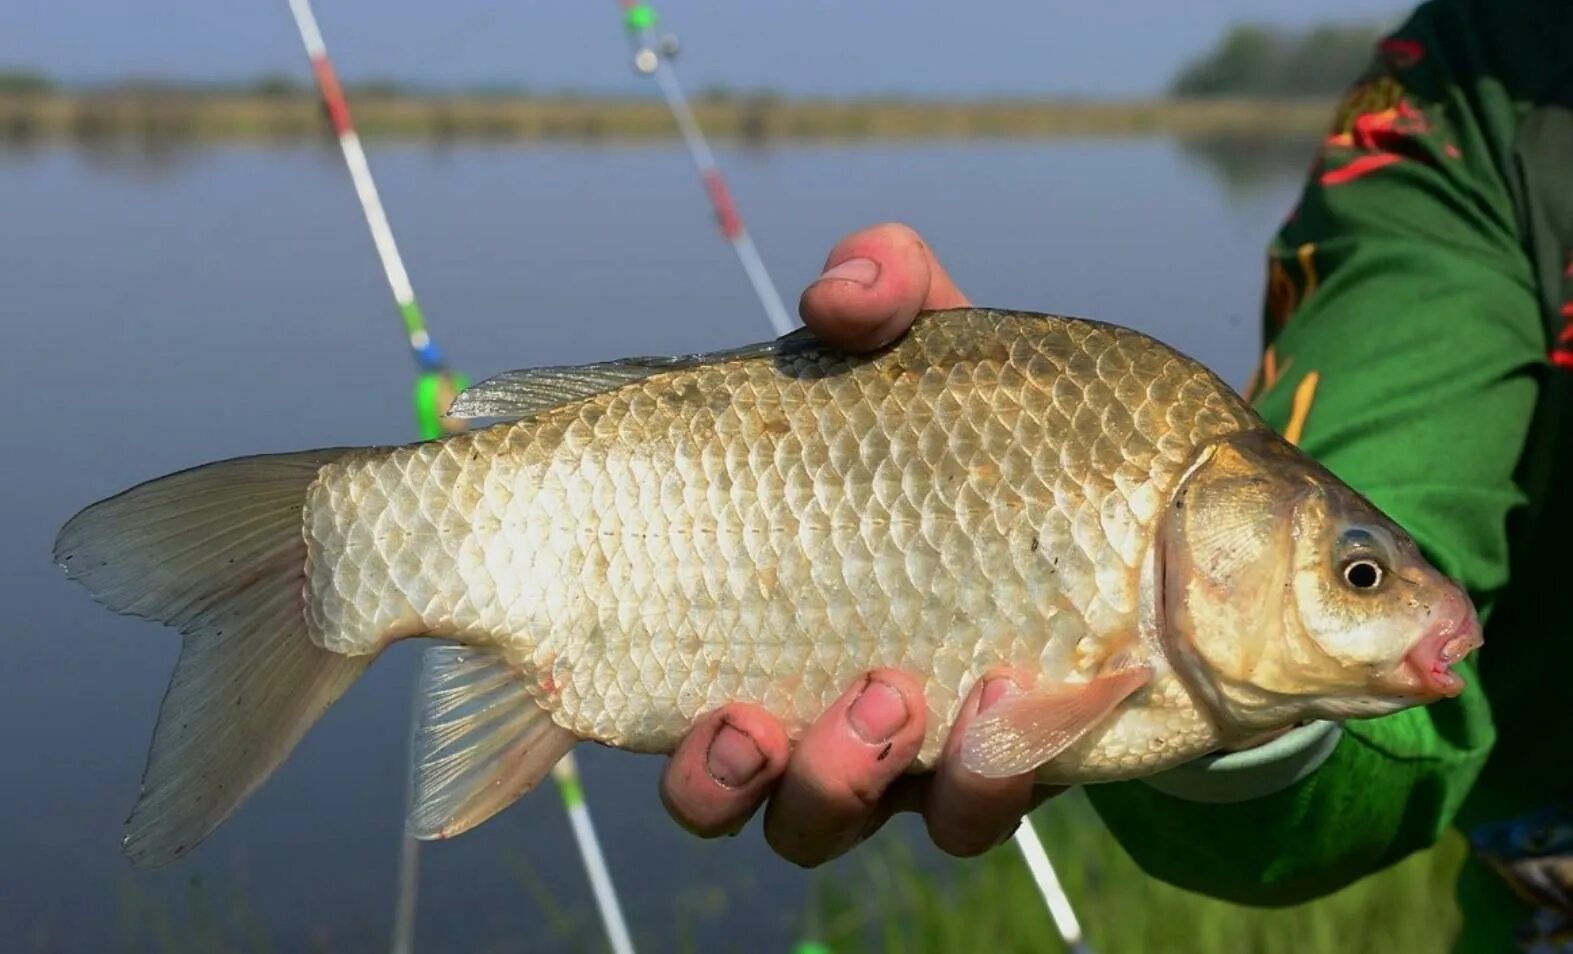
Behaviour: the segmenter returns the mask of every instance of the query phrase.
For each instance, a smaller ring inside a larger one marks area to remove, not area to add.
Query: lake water
[[[217,458],[265,451],[410,439],[410,365],[403,337],[337,154],[325,145],[142,153],[0,150],[0,373],[12,421],[0,481],[0,603],[8,608],[0,689],[0,950],[97,951],[155,944],[160,918],[185,931],[194,905],[216,920],[247,925],[277,951],[385,949],[395,889],[414,646],[391,650],[307,738],[284,768],[198,852],[169,871],[135,872],[117,849],[179,640],[169,629],[102,611],[49,563],[56,528],[79,507],[149,477]],[[1264,246],[1300,185],[1292,167],[1241,179],[1172,141],[784,147],[719,155],[766,263],[790,304],[843,232],[884,220],[903,219],[925,232],[961,286],[979,303],[1078,314],[1132,325],[1162,337],[1242,385],[1256,358]],[[372,143],[372,164],[432,329],[455,365],[475,378],[512,367],[719,348],[769,336],[769,326],[707,211],[685,155],[676,145],[620,149],[468,145],[452,148]],[[702,843],[672,825],[655,798],[659,759],[582,747],[580,761],[609,862],[637,937],[648,950],[785,950],[814,877],[771,856],[754,824],[738,838]],[[419,950],[575,951],[596,938],[590,897],[560,805],[548,785],[473,833],[422,852]],[[919,840],[915,825],[895,824],[879,837]],[[855,878],[855,862],[831,867]],[[192,902],[194,878],[208,901]]]

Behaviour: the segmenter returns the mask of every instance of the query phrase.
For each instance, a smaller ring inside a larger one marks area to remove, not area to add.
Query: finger
[[[923,814],[927,811],[936,774],[931,772],[918,775],[907,774],[900,777],[889,787],[859,836],[859,842],[873,835],[894,815],[905,813]],[[1034,785],[1023,817],[1051,798],[1069,790],[1064,786]],[[995,846],[1002,843],[1015,833],[1019,825],[1013,825],[998,835]]]
[[[922,813],[927,803],[933,778],[932,772],[917,774],[903,774],[890,784],[865,820],[852,844],[854,845],[871,837],[895,815],[905,813]]]
[[[1011,837],[1027,812],[1050,792],[1035,789],[1034,772],[1003,778],[985,778],[963,769],[959,752],[967,726],[978,715],[1017,687],[1010,676],[1001,674],[979,681],[965,700],[936,767],[924,813],[927,829],[936,846],[952,855],[968,857],[984,853]]]
[[[877,349],[900,337],[920,310],[962,307],[969,304],[918,233],[906,225],[884,224],[851,234],[840,241],[827,257],[825,272],[803,292],[798,308],[806,325],[820,338],[841,349],[860,352]]]
[[[778,788],[767,808],[764,825],[765,837],[776,852],[796,864],[810,867],[834,858],[854,846],[876,814],[883,792],[904,772],[923,744],[925,709],[919,684],[912,678],[894,670],[879,669],[859,680],[807,730],[793,754]]]
[[[735,833],[749,821],[786,768],[791,747],[778,721],[758,707],[734,703],[704,717],[690,730],[666,764],[661,781],[661,798],[669,813],[684,828],[705,838]]]

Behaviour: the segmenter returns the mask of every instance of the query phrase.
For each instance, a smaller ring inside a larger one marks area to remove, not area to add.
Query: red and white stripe
[[[414,301],[414,293],[382,204],[359,138],[354,129],[343,90],[330,60],[309,0],[289,0],[290,7],[349,171],[380,260],[396,302],[402,309]]]
[[[725,181],[672,68],[659,52],[657,40],[648,29],[634,36],[636,68],[655,79],[677,124],[709,198],[720,230],[732,246],[770,322],[778,335],[785,335],[796,327],[769,275],[753,241],[745,227]]]

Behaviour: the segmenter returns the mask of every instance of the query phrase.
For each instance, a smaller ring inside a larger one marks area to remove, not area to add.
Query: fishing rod
[[[465,378],[449,371],[426,325],[379,196],[362,144],[353,126],[348,106],[309,0],[287,0],[336,136],[393,297],[399,310],[418,371],[413,398],[418,427],[423,441],[464,430],[464,423],[444,417],[456,394],[466,386]],[[552,773],[589,878],[613,954],[634,954],[630,936],[591,818],[575,760],[570,752],[559,761]],[[399,883],[391,948],[394,954],[410,954],[414,945],[414,920],[418,897],[419,840],[406,832],[403,838],[399,870]],[[406,811],[412,806],[414,786],[406,788]]]
[[[655,80],[678,127],[710,201],[720,231],[732,246],[744,271],[770,322],[778,335],[785,335],[796,327],[776,289],[742,220],[726,182],[669,61],[676,53],[678,45],[674,35],[656,36],[656,16],[652,5],[641,0],[618,0],[624,12],[624,25],[634,51],[633,64],[636,71]]]
[[[339,144],[390,290],[400,313],[418,372],[414,395],[417,422],[423,439],[436,438],[446,430],[463,429],[457,422],[445,424],[442,417],[456,392],[464,386],[462,379],[450,373],[427,327],[384,209],[362,145],[354,127],[339,79],[328,57],[325,44],[309,0],[287,0],[311,66],[323,104]]]
[[[1046,850],[1030,817],[1023,817],[1013,838],[1021,852],[1059,934],[1066,946],[1068,954],[1093,954],[1085,940],[1077,917],[1050,861]]]
[[[752,241],[714,156],[669,62],[676,53],[679,44],[674,34],[656,35],[656,16],[652,5],[641,0],[618,0],[623,12],[623,23],[633,50],[633,66],[638,73],[656,80],[701,179],[720,230],[731,245],[770,323],[778,335],[788,334],[795,327]],[[806,926],[809,937],[800,938],[791,949],[791,954],[830,954],[830,949],[812,936],[819,930],[812,909]]]
[[[794,327],[745,227],[711,151],[669,62],[679,49],[676,37],[669,33],[657,37],[654,6],[643,0],[618,0],[624,12],[624,24],[634,50],[633,65],[638,72],[657,81],[704,185],[722,233],[731,243],[767,315],[778,334],[785,334]],[[1062,939],[1072,954],[1090,954],[1072,907],[1042,843],[1029,819],[1024,818],[1013,837]],[[794,948],[794,954],[819,954],[828,948],[807,939]]]

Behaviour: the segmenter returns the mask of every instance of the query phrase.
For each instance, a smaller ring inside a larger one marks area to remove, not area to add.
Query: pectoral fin
[[[1112,713],[1117,706],[1149,681],[1152,670],[1145,665],[1132,665],[1104,672],[1089,682],[1039,687],[1000,699],[967,728],[960,751],[964,769],[989,778],[1011,777],[1029,772],[1054,759]]]

